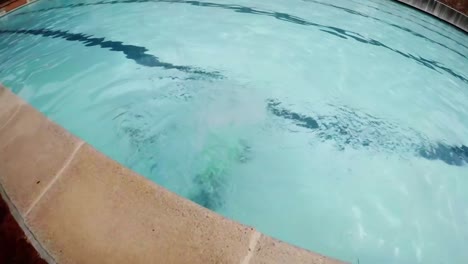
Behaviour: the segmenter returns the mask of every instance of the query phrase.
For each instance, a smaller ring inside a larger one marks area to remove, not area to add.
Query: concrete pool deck
[[[468,16],[462,13],[443,3],[436,0],[393,0],[405,4],[425,12],[446,22],[468,33]]]
[[[0,192],[7,203],[13,215],[40,256],[50,263],[267,263],[290,263],[337,264],[342,262],[288,244],[262,234],[253,228],[234,222],[171,192],[115,162],[53,122],[7,89],[0,85]]]

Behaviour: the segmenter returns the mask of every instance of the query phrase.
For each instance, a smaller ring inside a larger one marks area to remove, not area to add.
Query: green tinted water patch
[[[252,160],[251,147],[252,133],[248,130],[259,131],[255,128],[261,127],[266,117],[263,99],[241,86],[226,81],[208,82],[195,80],[182,84],[165,85],[147,95],[146,99],[137,101],[118,110],[114,120],[120,138],[118,144],[124,145],[120,148],[127,153],[122,162],[131,168],[165,186],[171,186],[171,190],[203,206],[213,210],[219,210],[224,205],[224,195],[233,180],[232,169]]]
[[[247,162],[250,158],[250,147],[246,141],[233,138],[225,138],[221,135],[212,135],[206,147],[201,153],[199,163],[203,164],[199,172],[196,173],[193,179],[194,189],[188,197],[193,201],[207,208],[214,210],[218,209],[224,205],[223,194],[226,190],[226,181],[229,180],[231,168],[239,163]]]

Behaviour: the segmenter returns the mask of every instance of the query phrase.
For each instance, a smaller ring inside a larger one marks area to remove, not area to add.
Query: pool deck
[[[43,259],[42,259],[32,245],[29,243],[26,235],[16,221],[15,218],[11,213],[7,204],[3,199],[3,195],[0,195],[0,263],[26,263],[43,264],[48,263]]]
[[[468,33],[468,16],[441,2],[434,0],[393,0],[405,4],[425,12],[434,16]]]
[[[34,2],[35,0],[10,0],[6,2],[1,4],[0,5],[0,17],[15,10]]]
[[[50,263],[272,263],[338,264],[343,262],[290,245],[265,235],[252,228],[228,219],[171,192],[115,162],[50,120],[7,89],[0,85],[0,192],[17,222],[41,257]]]

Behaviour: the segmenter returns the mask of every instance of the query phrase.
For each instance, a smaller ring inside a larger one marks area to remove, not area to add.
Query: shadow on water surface
[[[468,166],[468,147],[463,145],[457,146],[439,142],[433,142],[425,136],[410,128],[403,128],[396,124],[346,107],[334,107],[336,115],[319,115],[299,113],[289,109],[277,100],[266,100],[266,112],[287,125],[283,128],[295,132],[303,132],[307,133],[323,142],[332,142],[338,151],[343,151],[349,148],[380,153],[391,156],[398,155],[404,157],[418,157],[429,160],[438,160],[452,166]],[[180,194],[201,205],[212,210],[218,211],[223,208],[229,180],[236,176],[231,174],[234,167],[254,160],[254,150],[248,140],[242,140],[232,135],[219,134],[205,138],[203,146],[187,157],[183,154],[179,158],[192,165],[182,171],[189,174],[189,190]],[[177,152],[170,154],[163,150],[167,148],[167,135],[171,135],[176,145],[169,148],[178,149],[182,145],[187,145],[186,138],[180,138],[179,132],[171,131],[172,122],[178,123],[182,122],[177,118],[166,124],[168,130],[155,132],[148,124],[148,118],[152,119],[155,117],[144,117],[140,114],[136,115],[127,113],[123,115],[119,114],[118,119],[123,118],[128,120],[126,125],[118,127],[123,132],[120,136],[129,138],[133,148],[137,150],[134,160],[140,163],[142,156],[153,164],[148,175],[158,175],[166,173],[164,156],[181,155]],[[182,126],[178,130],[187,130],[190,126]],[[135,124],[135,119],[140,120],[136,122],[146,124],[142,126]],[[195,135],[190,135],[190,141],[198,137]],[[164,144],[166,148],[161,148],[160,144]]]
[[[178,70],[183,72],[197,74],[212,78],[222,78],[219,72],[209,72],[188,66],[176,65],[166,62],[160,61],[158,57],[147,53],[148,49],[144,47],[140,46],[125,44],[120,41],[105,40],[105,38],[99,37],[95,37],[81,33],[71,33],[67,31],[40,29],[30,29],[28,30],[0,30],[0,34],[20,34],[35,35],[53,38],[60,38],[69,41],[79,42],[89,47],[96,46],[112,51],[123,53],[127,59],[134,60],[137,64],[148,67],[159,67],[168,70]]]
[[[318,23],[312,22],[300,17],[285,13],[232,4],[225,4],[185,0],[117,0],[113,1],[102,1],[90,3],[79,3],[63,6],[53,7],[32,11],[15,14],[19,15],[37,12],[41,12],[58,9],[81,7],[85,6],[104,5],[138,3],[145,3],[152,2],[159,3],[186,4],[199,7],[217,8],[234,11],[234,12],[253,15],[267,16],[285,22],[305,26],[317,27],[320,31],[342,39],[350,39],[373,46],[380,47],[393,52],[406,58],[412,60],[425,67],[440,73],[443,71],[468,84],[468,79],[461,74],[457,73],[452,69],[443,65],[442,63],[398,50],[391,47],[377,40],[366,37],[359,33],[332,26],[323,25]],[[455,50],[450,48],[445,45],[430,39],[423,35],[401,26],[394,24],[388,23],[379,19],[379,21],[398,28],[404,31],[431,42],[442,46],[458,54],[466,59],[467,56]],[[339,7],[345,11],[357,15],[362,15],[364,14],[352,10]],[[329,4],[328,6],[336,8],[339,6]],[[373,18],[366,15],[369,18]]]
[[[468,165],[468,147],[463,145],[457,146],[449,145],[438,142],[432,142],[424,136],[415,131],[407,128],[404,134],[396,124],[392,124],[364,113],[358,113],[349,109],[343,108],[337,109],[339,114],[335,116],[324,116],[318,115],[314,117],[294,112],[283,107],[279,101],[273,100],[268,100],[267,104],[267,108],[269,112],[276,116],[293,122],[294,125],[314,131],[317,136],[323,140],[332,140],[339,149],[345,149],[346,147],[359,148],[370,148],[382,152],[391,152],[400,153],[409,152],[420,157],[430,160],[439,160],[444,162],[449,165],[460,166]]]

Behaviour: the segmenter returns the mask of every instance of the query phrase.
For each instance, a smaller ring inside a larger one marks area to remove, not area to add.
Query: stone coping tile
[[[101,154],[88,145],[84,145],[77,153],[69,166],[27,217],[26,221],[30,228],[51,252],[58,263],[89,263],[91,258],[93,263],[238,263],[247,254],[249,241],[254,230],[221,217],[150,182]]]
[[[249,264],[273,264],[296,263],[319,264],[342,264],[343,262],[308,251],[291,245],[267,236],[262,235],[259,240],[255,248],[255,252]]]
[[[19,108],[24,102],[16,97],[16,96],[7,89],[1,85],[0,86],[0,130],[7,124],[12,117],[18,110]]]
[[[76,138],[57,125],[45,118],[37,111],[27,104],[23,104],[14,116],[0,132],[0,182],[6,190],[9,196],[23,216],[29,209],[45,190],[55,177],[80,140]]]
[[[57,125],[13,94],[0,86],[0,116],[6,120],[0,131],[0,189],[20,212],[17,220],[22,228],[30,234],[29,238],[42,250],[51,263],[242,263],[308,263],[334,264],[339,262],[308,251],[297,248],[265,236],[252,228],[227,219],[163,188],[110,159]]]

